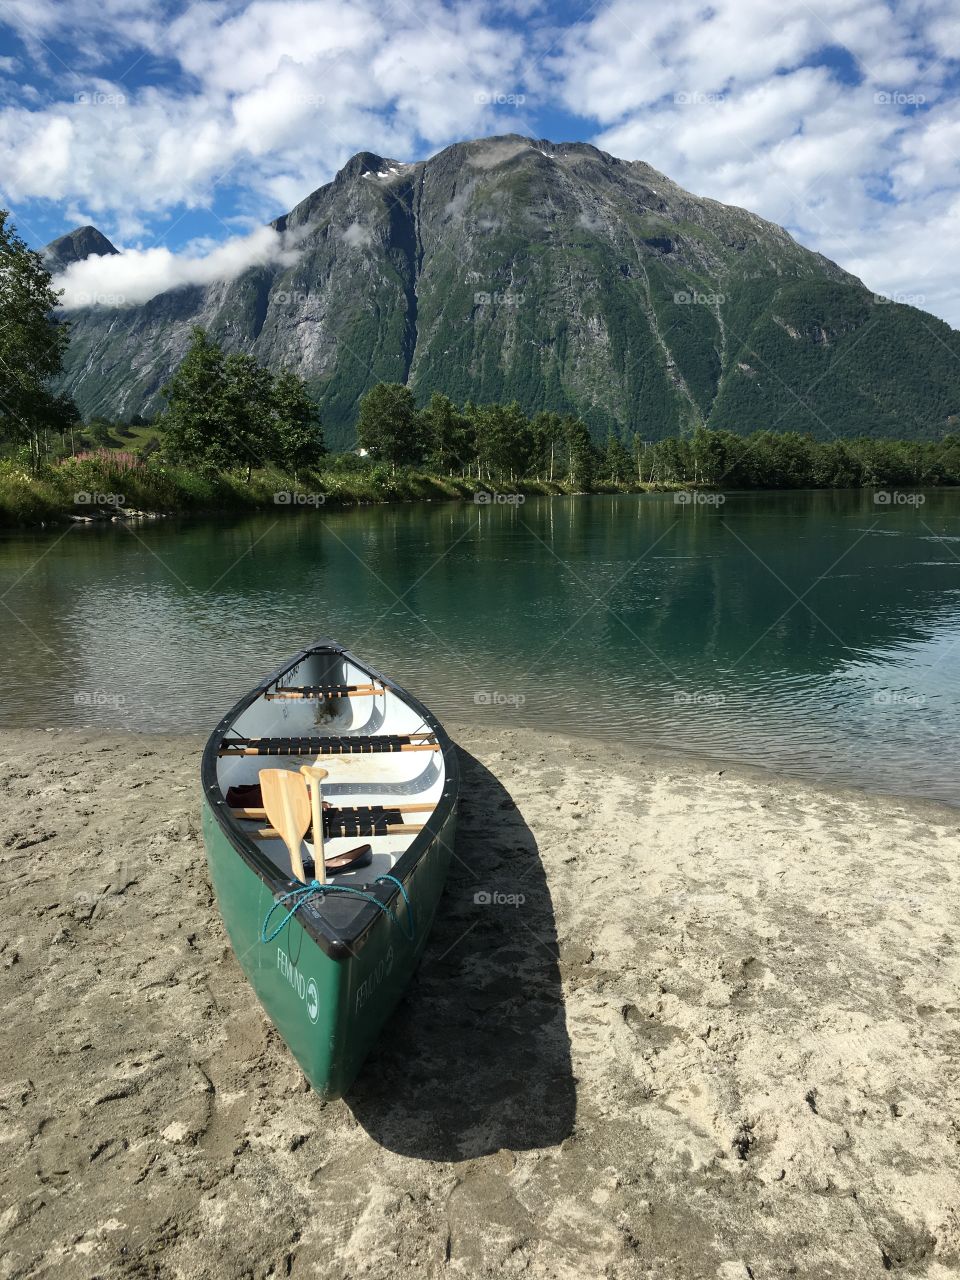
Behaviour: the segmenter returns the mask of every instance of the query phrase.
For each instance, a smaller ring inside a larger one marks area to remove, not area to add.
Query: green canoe
[[[319,1095],[336,1099],[347,1090],[407,984],[424,947],[448,871],[455,833],[459,778],[456,750],[438,722],[418,701],[337,644],[323,640],[298,653],[239,702],[218,725],[206,745],[202,761],[203,829],[211,875],[220,909],[234,952],[265,1010]],[[307,869],[305,882],[297,877],[288,847],[267,820],[259,787],[260,769],[277,768],[298,772],[303,764],[322,766],[323,831],[319,851],[312,826],[299,851]],[[322,887],[314,877],[320,851],[328,871]]]

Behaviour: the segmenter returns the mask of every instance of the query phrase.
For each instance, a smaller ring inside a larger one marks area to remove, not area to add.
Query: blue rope
[[[353,887],[333,884],[322,884],[314,879],[309,884],[303,885],[275,900],[264,919],[261,931],[261,941],[266,945],[278,936],[301,907],[317,896],[321,902],[326,893],[340,893],[359,898],[376,906],[403,932],[407,940],[412,942],[415,937],[415,924],[411,902],[404,885],[394,876],[386,874],[377,878],[375,883],[390,881],[398,887],[407,909],[407,926],[405,927],[391,908],[374,895]],[[267,931],[270,920],[275,910],[293,899],[293,904],[277,927],[268,936]]]

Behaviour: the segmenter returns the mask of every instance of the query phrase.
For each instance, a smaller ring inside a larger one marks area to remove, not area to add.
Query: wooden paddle
[[[301,845],[311,821],[311,805],[305,782],[299,774],[283,769],[267,769],[259,771],[259,778],[266,817],[284,841],[289,851],[293,872],[300,881],[305,883],[306,879],[301,850]]]
[[[326,882],[323,843],[322,805],[320,782],[329,775],[327,769],[314,765],[303,765],[299,771],[309,789],[313,829],[315,874],[321,884]]]

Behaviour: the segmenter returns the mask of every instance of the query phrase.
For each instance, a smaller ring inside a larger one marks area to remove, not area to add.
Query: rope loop
[[[301,907],[316,898],[322,903],[324,895],[328,893],[339,893],[351,896],[372,904],[385,914],[401,931],[409,942],[414,940],[416,931],[412,905],[405,887],[399,879],[389,874],[377,877],[375,884],[388,881],[397,886],[406,907],[407,922],[405,926],[394,911],[373,894],[353,887],[326,883],[322,884],[314,879],[308,884],[300,886],[275,900],[265,916],[261,930],[261,942],[266,944],[274,940],[283,930]],[[292,900],[293,905],[289,908],[278,925],[268,934],[268,929],[271,918],[276,911]]]

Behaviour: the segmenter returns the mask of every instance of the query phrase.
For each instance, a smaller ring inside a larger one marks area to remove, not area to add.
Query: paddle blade
[[[304,880],[304,875],[300,847],[311,821],[311,804],[306,784],[299,773],[281,769],[265,769],[259,773],[264,808],[267,819],[283,839],[290,853],[292,868],[299,879]]]

